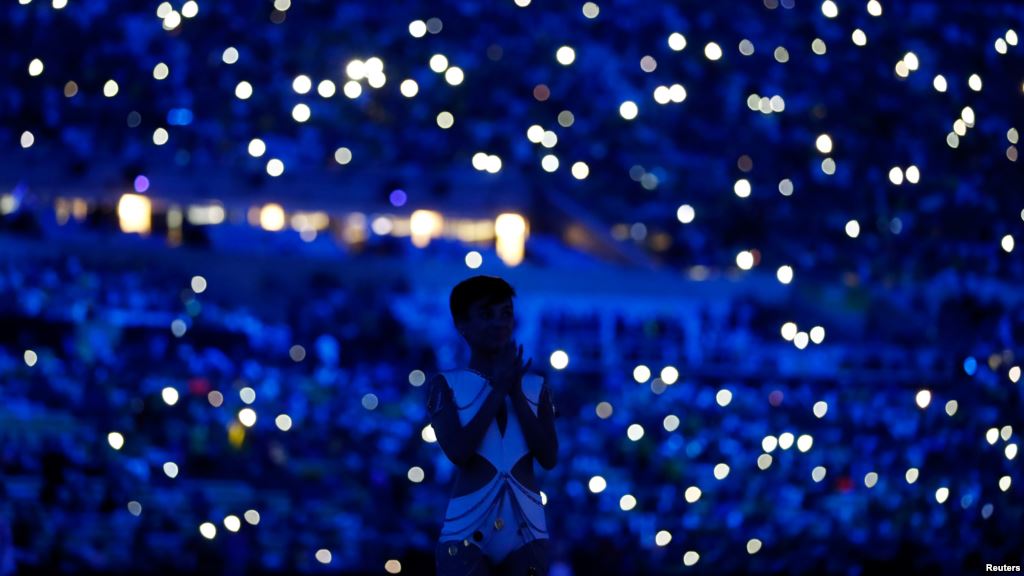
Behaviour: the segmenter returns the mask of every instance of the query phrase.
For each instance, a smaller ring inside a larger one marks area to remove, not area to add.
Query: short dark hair
[[[466,318],[471,307],[478,302],[495,303],[515,297],[516,293],[514,289],[508,282],[501,278],[493,276],[478,275],[462,281],[453,288],[449,300],[450,308],[453,320],[458,322]]]

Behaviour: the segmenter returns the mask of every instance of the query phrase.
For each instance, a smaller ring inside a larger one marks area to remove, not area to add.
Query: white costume
[[[456,555],[459,546],[476,545],[494,562],[498,563],[511,552],[534,540],[548,538],[545,515],[540,495],[532,491],[512,476],[511,470],[521,458],[530,452],[510,398],[505,397],[508,414],[504,437],[500,432],[496,421],[491,422],[483,437],[477,452],[491,463],[497,471],[494,477],[480,489],[472,493],[451,498],[441,532],[440,541],[459,541],[449,553]],[[485,377],[469,369],[443,373],[452,391],[461,426],[466,426],[482,406],[491,388]],[[532,411],[536,416],[544,378],[529,373],[522,377],[522,388]]]

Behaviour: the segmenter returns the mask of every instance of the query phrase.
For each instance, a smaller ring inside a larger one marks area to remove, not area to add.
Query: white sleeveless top
[[[476,451],[496,468],[497,472],[488,483],[473,493],[455,497],[450,500],[441,534],[441,540],[469,539],[475,530],[484,529],[506,493],[513,496],[511,501],[520,514],[521,525],[528,534],[523,535],[529,540],[547,537],[546,522],[540,496],[519,482],[511,473],[513,467],[529,451],[511,399],[507,396],[505,400],[508,413],[504,437],[500,432],[496,420],[490,423]],[[469,369],[442,373],[453,392],[461,426],[466,426],[477,413],[487,397],[491,387],[485,377]],[[538,375],[528,373],[522,377],[522,388],[532,411],[536,416],[544,378]]]

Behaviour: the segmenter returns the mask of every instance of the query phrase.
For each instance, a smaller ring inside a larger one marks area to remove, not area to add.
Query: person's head
[[[512,300],[516,294],[514,288],[506,281],[497,277],[480,275],[462,281],[453,288],[449,301],[452,317],[456,327],[471,349],[484,351],[498,349],[508,343],[515,327],[514,309]]]

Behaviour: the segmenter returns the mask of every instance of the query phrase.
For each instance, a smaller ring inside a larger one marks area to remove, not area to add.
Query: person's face
[[[511,299],[504,299],[495,302],[484,300],[476,302],[468,309],[466,316],[457,326],[459,331],[473,350],[497,350],[508,343],[512,337],[515,326],[514,309]]]

